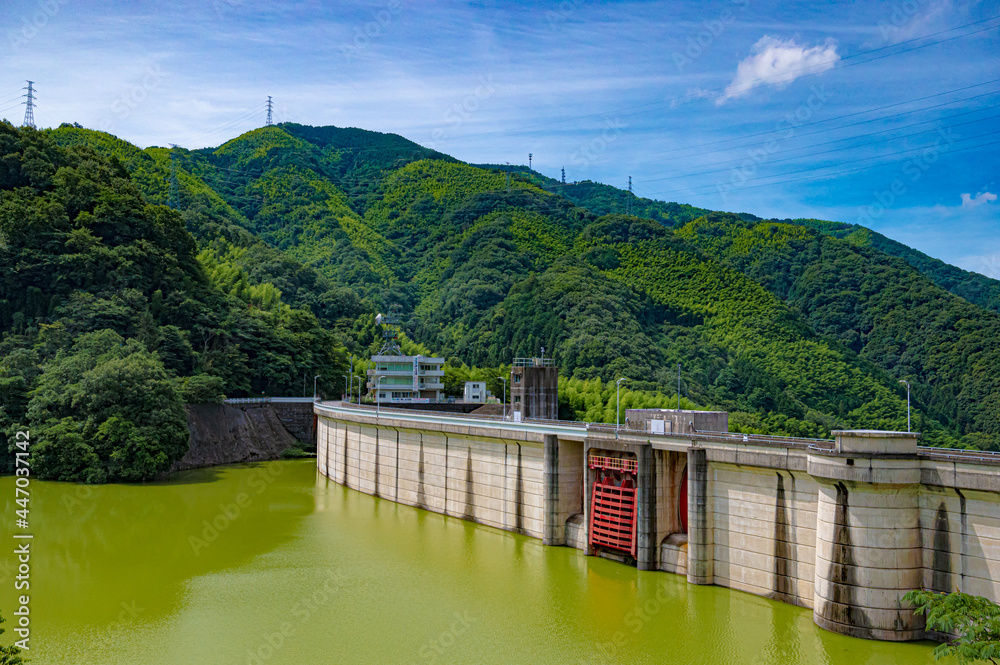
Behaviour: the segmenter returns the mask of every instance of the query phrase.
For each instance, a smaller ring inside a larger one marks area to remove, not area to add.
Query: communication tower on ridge
[[[561,171],[562,175],[561,180],[564,185],[566,182],[565,168],[563,167]]]
[[[35,128],[34,113],[33,115],[35,95],[34,97],[33,81],[27,81],[28,87],[22,88],[28,91],[24,96],[27,100],[23,102],[26,106],[26,108],[23,125],[21,126]]]
[[[266,126],[272,126],[273,122],[273,106],[272,97],[268,95],[267,102],[267,107]]]
[[[399,336],[401,329],[401,320],[400,309],[398,305],[392,305],[387,313],[381,313],[376,316],[375,323],[382,326],[384,342],[377,355],[382,356],[402,356],[403,353],[399,344]]]
[[[631,214],[631,207],[633,195],[632,178],[630,175],[628,178],[628,193],[626,201],[626,215]]]

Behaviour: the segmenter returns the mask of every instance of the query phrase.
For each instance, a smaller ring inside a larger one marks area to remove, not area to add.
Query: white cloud
[[[818,73],[831,69],[840,58],[835,41],[831,39],[820,45],[809,47],[797,45],[792,38],[786,41],[765,35],[752,47],[752,54],[739,63],[736,75],[733,81],[715,103],[720,105],[728,100],[748,94],[754,88],[764,85],[773,85],[780,88],[802,76]]]
[[[972,208],[997,200],[997,195],[986,191],[985,191],[973,196],[968,193],[962,193],[961,198],[962,202],[961,206],[964,207]]]

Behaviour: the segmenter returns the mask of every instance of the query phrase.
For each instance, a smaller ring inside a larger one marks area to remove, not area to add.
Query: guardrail
[[[382,406],[380,412],[387,415],[404,415],[412,418],[415,413],[431,414],[442,419],[457,421],[473,420],[504,424],[516,429],[527,426],[531,429],[548,427],[561,430],[583,430],[578,433],[588,436],[603,436],[625,439],[648,441],[654,438],[675,439],[679,438],[728,443],[773,446],[800,449],[815,448],[821,450],[833,450],[836,440],[785,436],[701,431],[667,434],[652,434],[647,431],[618,427],[605,423],[540,419],[532,419],[516,422],[507,417],[482,414],[455,414],[413,409],[400,409]],[[956,462],[982,462],[1000,466],[1000,452],[918,446],[918,455],[932,460]],[[374,405],[333,402],[327,404],[351,409],[376,412]]]
[[[234,405],[263,404],[270,403],[311,403],[319,400],[318,398],[308,397],[282,397],[263,396],[259,397],[235,398],[226,398],[223,403]]]
[[[400,409],[384,406],[378,411],[385,415],[403,415],[415,420],[426,420],[431,413],[433,418],[458,423],[471,420],[494,424],[503,423],[507,428],[535,430],[549,428],[553,430],[567,431],[584,436],[597,436],[645,442],[654,439],[694,439],[727,443],[767,445],[788,448],[806,448],[811,445],[830,449],[834,446],[834,440],[786,437],[751,434],[699,431],[669,434],[652,434],[644,430],[631,429],[602,423],[541,419],[529,419],[517,422],[499,415],[473,414],[449,414],[427,410],[413,409]],[[375,406],[365,404],[361,405],[334,402],[326,404],[332,407],[370,412],[376,412]]]

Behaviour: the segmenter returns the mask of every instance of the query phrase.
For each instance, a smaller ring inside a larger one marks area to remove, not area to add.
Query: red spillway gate
[[[594,455],[590,455],[588,462],[589,468],[597,470],[598,476],[593,488],[590,510],[589,531],[589,544],[593,547],[606,548],[629,553],[635,558],[637,551],[636,527],[637,523],[636,488],[637,460]]]

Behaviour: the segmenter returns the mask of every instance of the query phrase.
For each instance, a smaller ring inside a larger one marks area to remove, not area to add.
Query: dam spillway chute
[[[637,529],[636,476],[638,469],[637,459],[597,455],[591,454],[588,460],[589,467],[597,472],[597,479],[593,485],[590,509],[589,542],[592,547],[627,553],[634,558],[637,553]]]

